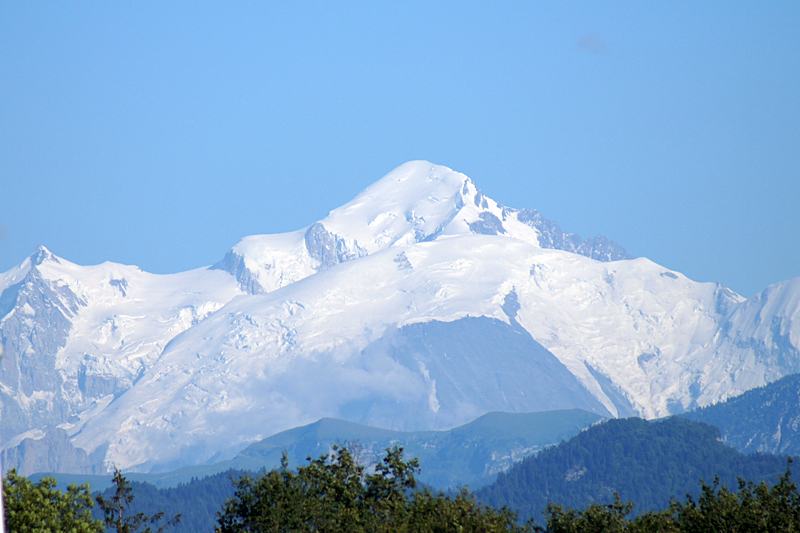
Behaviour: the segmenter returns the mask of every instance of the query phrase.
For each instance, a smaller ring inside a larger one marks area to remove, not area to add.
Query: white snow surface
[[[141,368],[150,366],[160,355],[168,340],[195,324],[241,292],[229,274],[202,268],[177,274],[163,275],[150,274],[138,268],[107,262],[100,265],[84,267],[60,259],[56,262],[46,262],[38,267],[44,278],[65,284],[86,303],[72,320],[72,330],[68,342],[69,350],[64,350],[58,364],[69,373],[76,372],[81,359],[106,368],[110,374],[119,375],[115,368],[124,369],[123,373],[133,375]]]
[[[197,323],[242,292],[235,280],[229,273],[204,268],[171,275],[156,275],[145,272],[138,268],[109,262],[93,266],[80,266],[55,256],[41,246],[35,254],[1,277],[0,292],[13,285],[30,280],[34,288],[43,286],[55,289],[48,297],[56,297],[47,303],[62,310],[69,320],[69,328],[64,345],[54,355],[55,370],[64,380],[59,390],[37,390],[26,392],[24,387],[11,387],[6,381],[0,385],[24,410],[39,409],[44,401],[49,408],[64,411],[75,421],[60,426],[74,433],[81,428],[87,417],[103,413],[96,407],[107,405],[114,397],[132,387],[137,377],[157,360],[170,339]],[[43,311],[26,304],[18,306],[0,319],[0,325],[20,314],[25,325],[38,328],[36,335],[43,336],[52,335],[57,324],[37,323],[37,315]],[[3,442],[5,448],[17,445],[21,437]],[[30,258],[39,257],[35,265]],[[63,403],[58,403],[57,398],[63,398]]]
[[[36,267],[49,279],[66,285],[86,302],[73,319],[67,344],[58,354],[59,369],[71,384],[83,367],[125,382],[115,395],[86,401],[76,386],[71,389],[78,421],[62,424],[76,446],[91,452],[107,445],[105,464],[143,471],[211,461],[231,456],[249,442],[328,416],[341,417],[349,404],[377,399],[411,406],[407,416],[392,423],[395,429],[440,429],[461,424],[491,410],[508,410],[509,406],[476,402],[469,411],[447,412],[436,397],[436,384],[424,366],[409,368],[387,356],[365,357],[362,351],[389,331],[411,323],[485,316],[519,324],[553,353],[613,415],[619,410],[596,376],[610,380],[637,413],[652,419],[698,405],[706,405],[785,375],[799,364],[773,356],[777,345],[800,346],[800,278],[776,285],[749,301],[717,284],[696,282],[645,259],[602,262],[569,252],[540,248],[537,230],[517,219],[516,212],[486,198],[469,178],[447,168],[419,160],[400,166],[315,225],[293,233],[245,237],[228,254],[244,265],[244,275],[217,269],[200,269],[165,277],[114,263],[82,268],[57,258]],[[1,277],[3,289],[25,277],[31,267],[26,262]],[[234,277],[256,280],[261,294],[246,294]],[[515,294],[520,307],[513,319],[502,308],[510,293]],[[310,250],[309,234],[316,231],[316,241],[330,244],[323,252]],[[485,360],[464,362],[487,372],[492,368],[491,354]],[[520,375],[516,387],[530,387],[530,376]],[[126,280],[126,288],[111,284],[112,280]]]
[[[517,220],[513,210],[508,210],[483,195],[470,178],[451,169],[424,161],[414,161],[402,165],[366,189],[347,204],[330,212],[327,217],[318,222],[330,233],[341,238],[343,251],[355,257],[373,253],[397,245],[407,245],[448,235],[472,234],[468,224],[478,222],[483,212],[500,220],[507,235],[538,245],[538,231]],[[308,228],[278,235],[260,235],[243,238],[230,252],[243,259],[248,271],[258,282],[265,292],[270,292],[311,275],[325,267],[309,253],[304,240]]]

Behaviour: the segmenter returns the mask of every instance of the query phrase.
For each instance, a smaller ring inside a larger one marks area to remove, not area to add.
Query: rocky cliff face
[[[577,234],[563,232],[559,225],[556,221],[546,219],[537,211],[533,209],[522,209],[517,212],[517,219],[537,229],[540,235],[539,244],[544,248],[560,250],[576,253],[600,261],[606,262],[630,259],[634,258],[619,244],[601,235],[584,240]]]
[[[41,247],[26,262],[22,268],[28,272],[4,290],[0,296],[0,333],[3,345],[3,357],[0,361],[0,401],[2,405],[2,425],[0,429],[0,438],[4,442],[32,428],[55,426],[66,421],[72,409],[63,374],[58,371],[56,354],[65,346],[72,327],[72,320],[87,301],[74,293],[67,284],[43,276],[40,268],[44,262],[58,263],[58,259]]]
[[[31,437],[23,439],[17,446],[2,451],[2,463],[7,468],[14,468],[22,475],[45,472],[57,472],[81,474],[106,474],[106,468],[103,464],[104,449],[99,449],[91,456],[84,450],[73,447],[68,434],[64,429],[56,428],[48,431],[43,437],[35,438]]]

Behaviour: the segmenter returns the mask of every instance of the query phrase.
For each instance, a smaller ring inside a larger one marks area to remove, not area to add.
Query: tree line
[[[281,467],[252,477],[247,474],[234,481],[235,493],[218,512],[216,533],[316,532],[389,533],[401,532],[444,533],[546,532],[551,533],[697,533],[710,531],[756,533],[800,531],[800,492],[791,478],[791,460],[775,485],[739,480],[737,490],[729,490],[717,477],[710,485],[702,482],[699,497],[687,496],[681,501],[673,499],[667,508],[633,514],[633,504],[621,501],[618,493],[610,503],[593,503],[579,510],[554,503],[548,504],[541,525],[532,520],[520,524],[517,513],[505,507],[498,509],[481,503],[466,488],[448,494],[417,486],[418,460],[405,460],[401,448],[392,448],[373,469],[365,469],[347,447],[339,447],[331,454],[320,457],[297,469],[291,469],[285,457]],[[11,471],[3,481],[7,531],[17,533],[103,533],[161,533],[178,523],[180,516],[167,518],[162,511],[152,515],[131,512],[132,486],[119,471],[115,472],[112,488],[104,495],[91,496],[88,486],[71,486],[60,492],[52,478],[45,478],[35,484]],[[94,502],[104,515],[102,519],[93,518]]]

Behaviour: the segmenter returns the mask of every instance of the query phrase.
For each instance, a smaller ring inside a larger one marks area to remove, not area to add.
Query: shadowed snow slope
[[[620,246],[601,236],[583,241],[532,210],[513,210],[486,198],[467,176],[427,162],[411,162],[399,167],[320,221],[294,233],[246,237],[214,267],[160,277],[123,265],[75,266],[42,249],[0,279],[0,317],[6,354],[0,367],[4,443],[8,448],[58,429],[68,432],[70,444],[86,451],[92,464],[154,471],[229,458],[250,442],[323,417],[335,417],[392,429],[418,430],[451,428],[490,411],[523,412],[578,408],[604,415],[657,417],[716,402],[798,368],[798,280],[775,285],[749,302],[718,284],[695,282],[643,258],[633,260]]]

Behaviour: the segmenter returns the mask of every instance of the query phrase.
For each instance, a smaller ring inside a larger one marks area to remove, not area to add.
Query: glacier
[[[328,416],[395,430],[449,429],[492,411],[523,412],[578,408],[608,416],[660,417],[720,401],[798,370],[800,366],[800,278],[775,285],[748,301],[717,283],[699,283],[644,258],[632,258],[623,247],[602,236],[584,240],[530,209],[512,209],[487,198],[468,176],[422,160],[403,164],[326,217],[294,233],[246,236],[212,266],[172,275],[153,275],[134,267],[109,263],[87,267],[74,265],[42,248],[0,278],[0,326],[4,351],[0,366],[3,458],[40,468],[93,472],[116,467],[139,471],[158,471],[228,459],[252,442]],[[58,465],[20,454],[33,441],[69,443],[71,463]]]

